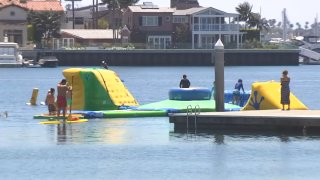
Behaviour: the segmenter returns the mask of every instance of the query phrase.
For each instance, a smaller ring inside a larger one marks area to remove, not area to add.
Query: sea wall
[[[108,65],[115,66],[214,66],[214,58],[211,57],[214,50],[36,50],[28,51],[26,50],[22,52],[23,56],[28,58],[37,60],[42,56],[52,55],[57,57],[59,61],[59,66],[99,66],[103,60],[107,60]],[[254,50],[234,49],[230,50],[228,48],[225,52],[225,66],[267,66],[290,65],[299,65],[299,50]]]

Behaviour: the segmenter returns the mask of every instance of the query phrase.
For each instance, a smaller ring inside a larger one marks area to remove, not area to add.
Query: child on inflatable
[[[71,109],[72,103],[72,88],[73,87],[69,86],[67,91],[66,94],[67,104],[67,108],[70,112]]]
[[[50,88],[50,89],[47,94],[46,98],[45,103],[48,107],[49,115],[54,115],[56,114],[55,99],[55,95],[54,97],[55,90],[54,88]]]

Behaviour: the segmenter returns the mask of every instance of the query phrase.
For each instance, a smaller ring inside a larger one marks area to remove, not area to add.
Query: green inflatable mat
[[[165,110],[152,110],[148,111],[132,110],[112,110],[110,111],[102,111],[104,119],[105,118],[117,118],[134,117],[163,117],[167,116],[167,111]]]

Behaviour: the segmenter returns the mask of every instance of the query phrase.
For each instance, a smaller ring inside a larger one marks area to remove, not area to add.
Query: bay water
[[[320,136],[312,135],[268,134],[258,133],[228,133],[220,132],[189,134],[174,131],[167,117],[126,118],[108,119],[91,119],[86,123],[61,125],[40,125],[39,120],[33,119],[33,115],[47,112],[47,107],[42,105],[30,106],[25,104],[31,99],[32,88],[39,88],[38,104],[45,99],[46,92],[50,87],[54,87],[63,78],[62,71],[68,67],[56,68],[0,68],[0,179],[180,179],[307,179],[318,179],[320,175]],[[109,68],[116,72],[139,103],[144,104],[168,99],[168,89],[178,86],[183,74],[187,75],[193,87],[206,87],[211,88],[214,78],[214,67],[114,67]],[[252,82],[273,80],[279,81],[283,70],[287,69],[291,78],[290,90],[310,109],[320,109],[320,66],[299,65],[301,66],[243,66],[225,67],[225,89],[232,89],[239,78],[243,80],[245,90],[250,90]],[[9,112],[7,119],[3,115],[5,111]]]

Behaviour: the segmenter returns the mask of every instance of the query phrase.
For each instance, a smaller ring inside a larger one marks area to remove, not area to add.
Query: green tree
[[[118,8],[122,9],[127,8],[127,7],[135,4],[139,2],[139,0],[100,0],[103,2],[101,3],[108,4],[109,9],[110,8],[113,8],[118,9]]]
[[[37,45],[38,46],[42,47],[42,39],[45,39],[47,44],[51,38],[54,37],[59,37],[59,33],[61,25],[61,17],[63,12],[38,12],[30,11],[28,14],[28,23],[32,25],[34,30],[33,33],[34,40]]]
[[[175,30],[173,34],[173,47],[176,48],[183,48],[188,44],[190,44],[192,35],[190,29],[189,31],[189,26],[185,24],[180,24],[175,27]],[[180,42],[179,43],[179,44],[176,43]]]
[[[109,25],[107,20],[105,19],[98,19],[98,29],[107,29]]]
[[[112,18],[113,26],[112,24],[113,34],[113,38],[115,43],[116,35],[115,30],[120,28],[120,24],[116,23],[115,20],[115,14],[118,10],[118,12],[123,12],[120,10],[127,8],[127,7],[135,4],[139,2],[139,0],[100,0],[103,2],[101,3],[107,4],[108,8],[112,10],[113,17]]]
[[[241,3],[235,8],[238,13],[240,14],[239,21],[241,21],[245,23],[245,29],[247,28],[247,24],[251,15],[252,11],[252,5],[249,4],[251,3],[245,2],[243,3]]]
[[[255,28],[259,30],[260,31],[267,31],[269,30],[269,26],[268,22],[265,18],[261,18],[261,15],[257,13],[251,13],[250,17],[249,18],[248,23],[250,28]]]

